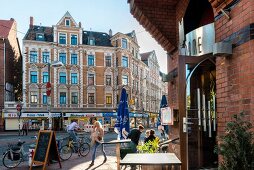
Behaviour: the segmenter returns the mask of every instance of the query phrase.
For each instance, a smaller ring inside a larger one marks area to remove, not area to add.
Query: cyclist
[[[77,152],[78,146],[78,141],[77,136],[75,132],[75,131],[79,131],[82,129],[78,126],[77,121],[77,119],[72,119],[71,124],[70,123],[67,127],[67,131],[69,135],[70,138],[72,138],[74,142],[75,152]]]

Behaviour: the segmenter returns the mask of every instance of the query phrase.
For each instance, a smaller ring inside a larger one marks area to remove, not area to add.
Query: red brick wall
[[[254,60],[253,56],[254,50],[254,40],[251,40],[233,49],[233,55],[229,57],[216,57],[216,75],[217,97],[216,95],[217,102],[218,124],[218,131],[219,135],[224,132],[225,128],[225,123],[231,120],[233,114],[239,113],[243,111],[251,116],[246,118],[249,119],[254,120],[254,112],[253,114],[254,104],[253,100],[254,98],[254,90],[253,86],[254,82],[254,66],[253,68]],[[242,0],[236,6],[230,13],[231,20],[229,20],[224,16],[215,22],[216,38],[216,42],[222,41],[224,39],[235,32],[238,31],[252,23],[253,23],[254,13],[250,12],[254,10],[254,1]]]

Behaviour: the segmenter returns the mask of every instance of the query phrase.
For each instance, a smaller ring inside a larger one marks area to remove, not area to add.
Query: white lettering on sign
[[[192,56],[199,56],[211,53],[213,53],[213,45],[215,42],[215,34],[214,23],[212,23],[198,28],[186,34],[186,41],[187,51],[187,55]]]

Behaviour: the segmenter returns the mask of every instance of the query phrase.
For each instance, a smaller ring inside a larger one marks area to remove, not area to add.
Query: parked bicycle
[[[74,147],[75,142],[73,141],[74,140],[68,137],[68,140],[67,145],[62,146],[59,150],[60,156],[61,159],[63,160],[67,160],[71,157],[74,152],[75,154],[75,145]],[[85,157],[90,151],[90,145],[81,138],[79,138],[78,142],[78,146],[77,150],[78,156],[82,156]]]
[[[24,152],[24,148],[23,146],[25,142],[18,142],[18,143],[14,145],[12,144],[8,144],[8,148],[3,155],[2,161],[4,166],[7,168],[14,168],[18,166],[22,161],[24,161],[25,156],[27,156],[27,153]]]

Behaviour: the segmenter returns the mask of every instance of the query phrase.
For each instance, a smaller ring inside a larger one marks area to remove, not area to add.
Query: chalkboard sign
[[[35,154],[34,155],[34,161],[42,162],[46,162],[46,156],[50,140],[51,136],[51,132],[50,131],[48,132],[40,132],[40,135],[39,136],[37,145]]]
[[[58,152],[58,151],[55,134],[54,131],[46,130],[40,130],[39,133],[37,142],[34,155],[33,154],[33,159],[31,165],[33,165],[33,163],[37,165],[43,165],[43,170],[45,170],[47,162],[48,164],[49,162],[49,160],[55,160],[59,162],[60,168],[61,168],[60,158]],[[32,170],[33,166],[30,166],[30,170]]]

